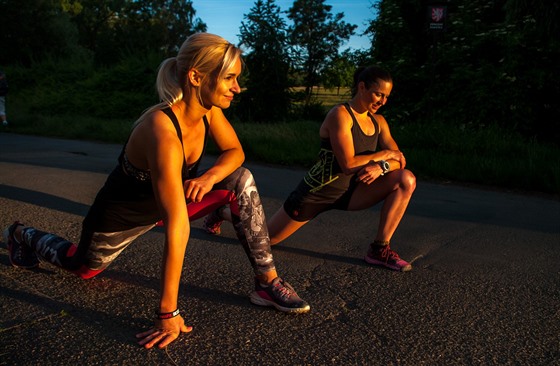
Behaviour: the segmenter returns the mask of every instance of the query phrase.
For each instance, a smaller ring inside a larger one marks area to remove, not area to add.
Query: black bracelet
[[[163,320],[172,318],[177,316],[180,314],[180,310],[178,309],[174,310],[176,311],[171,312],[163,313],[156,311],[156,318],[160,320]]]

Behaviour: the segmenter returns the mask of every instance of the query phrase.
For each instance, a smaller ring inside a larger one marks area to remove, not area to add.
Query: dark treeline
[[[478,128],[494,125],[529,136],[557,142],[560,135],[559,129],[560,65],[560,25],[558,21],[560,14],[560,3],[548,0],[455,0],[451,1],[381,0],[375,4],[380,14],[370,25],[368,32],[373,36],[372,53],[374,59],[386,65],[396,77],[394,96],[400,107],[398,111],[404,119],[415,121],[440,121],[446,124]],[[444,8],[444,18],[441,24],[433,24],[431,8]]]
[[[356,25],[347,23],[343,13],[334,13],[326,0],[295,0],[289,9],[280,9],[273,0],[257,0],[247,10],[239,28],[240,45],[245,49],[246,70],[241,83],[246,90],[229,113],[241,121],[274,122],[296,117],[322,120],[324,109],[313,98],[313,87],[341,88],[351,86],[352,72],[358,65],[379,63],[393,73],[395,85],[391,99],[384,112],[397,124],[439,122],[468,130],[496,126],[537,138],[556,142],[560,136],[558,119],[560,90],[559,55],[559,3],[545,0],[455,0],[451,1],[379,0],[364,5],[364,20],[369,26],[366,33],[372,41],[369,49],[343,50],[346,42],[356,31]],[[0,0],[0,67],[7,71],[12,93],[25,101],[30,113],[83,114],[103,118],[134,118],[141,110],[155,102],[154,82],[158,64],[163,58],[173,56],[181,42],[192,33],[207,30],[204,20],[197,17],[192,2],[185,0],[26,0],[24,7],[20,0]],[[301,93],[292,92],[294,86],[304,87]],[[233,35],[222,34],[224,38],[231,39]]]

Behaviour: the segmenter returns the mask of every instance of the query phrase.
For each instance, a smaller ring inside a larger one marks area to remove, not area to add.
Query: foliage
[[[322,70],[326,67],[328,62],[337,56],[339,47],[353,35],[357,26],[343,21],[344,13],[331,14],[332,6],[325,4],[325,0],[295,0],[292,7],[288,11],[288,18],[293,21],[293,25],[289,27],[290,42],[293,47],[293,59],[296,67],[302,70],[305,76],[303,81],[308,97],[311,96],[312,87],[319,84],[319,76]]]
[[[348,87],[352,87],[353,81],[353,76],[357,65],[361,64],[355,60],[356,56],[350,50],[346,50],[338,56],[332,58],[322,73],[322,80],[324,88],[337,88],[337,94],[339,94],[341,88]]]
[[[95,67],[91,59],[75,56],[71,59],[63,60],[51,58],[35,63],[29,69],[10,68],[10,85],[14,92],[10,104],[16,98],[20,99],[25,98],[25,109],[31,114],[62,115],[85,115],[98,118],[127,118],[132,119],[139,115],[141,111],[157,102],[157,97],[154,85],[157,70],[160,60],[159,54],[153,53],[142,57],[133,55],[123,59],[113,67]]]
[[[490,2],[483,0],[463,0],[440,2],[448,7],[444,30],[429,30],[425,6],[411,0],[380,0],[375,5],[379,15],[370,25],[368,32],[373,38],[373,55],[376,60],[390,70],[394,76],[395,82],[391,104],[398,106],[403,121],[437,121],[458,126],[474,126],[480,128],[495,125],[532,137],[557,142],[560,134],[557,116],[559,112],[560,76],[557,70],[560,47],[557,19],[560,15],[558,3],[553,3],[542,0],[531,2],[520,0],[498,0]]]
[[[256,125],[253,123],[247,123],[239,124],[234,126],[237,133],[244,148],[246,155],[250,160],[290,166],[306,166],[312,163],[316,157],[319,150],[318,129],[317,123],[312,121],[298,120],[278,123],[260,123]]]
[[[245,15],[240,30],[240,45],[248,47],[250,52],[245,58],[248,74],[246,85],[247,90],[241,95],[241,101],[235,106],[238,117],[244,120],[261,122],[270,120],[281,121],[286,118],[290,106],[288,74],[289,66],[287,51],[287,41],[286,24],[280,14],[280,8],[276,5],[274,0],[258,0],[248,14]]]
[[[65,7],[79,30],[81,44],[94,53],[97,63],[104,64],[115,64],[121,57],[131,53],[141,53],[159,50],[165,55],[169,55],[176,51],[187,36],[196,32],[206,30],[206,25],[199,19],[195,17],[195,11],[190,0],[77,0],[73,1],[64,0],[73,7]]]
[[[63,13],[54,0],[27,0],[23,5],[20,0],[1,0],[0,5],[0,23],[2,27],[0,34],[0,44],[2,48],[0,55],[0,64],[4,65],[17,63],[28,66],[35,60],[39,60],[45,57],[63,57],[77,53],[83,53],[78,44],[78,32],[68,16]]]
[[[163,55],[167,55],[177,50],[186,37],[193,33],[206,30],[206,26],[199,18],[195,18],[195,11],[190,0],[27,0],[23,6],[19,0],[2,0],[0,4],[0,23],[2,27],[0,34],[0,42],[2,49],[0,56],[0,63],[9,64],[17,62],[28,66],[47,57],[63,58],[79,53],[94,57],[96,64],[112,65],[131,54],[142,54],[158,50]]]
[[[407,157],[407,167],[422,180],[430,179],[477,184],[515,190],[544,192],[556,195],[560,194],[560,162],[557,158],[560,152],[558,145],[540,143],[534,140],[528,141],[518,134],[496,127],[477,129],[472,126],[462,128],[438,122],[398,125],[389,120],[392,127],[392,133]],[[251,123],[233,124],[243,145],[248,160],[295,167],[308,168],[315,162],[319,148],[318,125],[315,121],[295,120],[281,123]],[[21,106],[15,106],[7,131],[11,132],[120,143],[125,141],[131,127],[131,119],[100,119],[82,115],[48,116],[43,113],[25,114]],[[209,153],[216,153],[215,147],[209,145]],[[510,163],[514,155],[516,164]]]
[[[389,70],[393,76],[394,83],[389,106],[390,110],[395,106],[399,106],[399,114],[405,120],[416,121],[425,117],[425,109],[418,102],[427,91],[426,89],[429,84],[432,70],[427,66],[430,37],[426,29],[426,8],[423,3],[413,0],[379,0],[373,5],[376,9],[378,15],[376,19],[372,20],[366,32],[371,36],[373,41],[372,50],[372,58],[375,63]]]

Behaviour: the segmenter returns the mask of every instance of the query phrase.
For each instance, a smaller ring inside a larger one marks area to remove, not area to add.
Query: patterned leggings
[[[237,236],[249,258],[255,274],[262,274],[275,269],[270,244],[267,225],[260,197],[253,176],[248,169],[240,167],[222,181],[214,186],[212,191],[207,194],[201,202],[187,204],[189,220],[194,221],[205,216],[223,205],[229,204],[232,214],[232,221]],[[32,227],[27,227],[22,230],[22,240],[34,250],[41,259],[70,271],[83,278],[91,278],[102,271],[135,239],[154,227],[156,223],[152,225],[142,226],[118,232],[89,232],[83,229],[78,247],[67,240],[56,235],[40,231]]]

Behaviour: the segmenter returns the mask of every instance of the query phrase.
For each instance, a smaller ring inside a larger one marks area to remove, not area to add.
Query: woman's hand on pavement
[[[156,345],[160,348],[164,348],[179,337],[180,333],[186,333],[192,331],[192,326],[185,326],[184,319],[179,315],[169,319],[156,319],[154,327],[147,331],[137,334],[136,337],[140,339],[138,343],[148,349]]]

